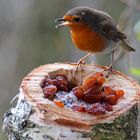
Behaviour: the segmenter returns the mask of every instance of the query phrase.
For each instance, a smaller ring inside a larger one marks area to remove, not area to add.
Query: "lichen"
[[[5,133],[9,138],[11,140],[19,140],[21,137],[22,132],[23,134],[24,128],[26,128],[29,123],[28,124],[28,120],[30,116],[30,115],[32,112],[32,106],[23,99],[21,99],[20,102],[18,102],[17,106],[15,108],[11,108],[9,111],[4,114],[3,121],[3,128],[2,128]]]
[[[138,111],[138,106],[136,103],[131,109],[123,114],[113,121],[112,122],[108,122],[103,124],[97,124],[92,126],[92,130],[89,132],[85,132],[83,133],[83,137],[89,137],[93,140],[137,140],[138,122],[137,123]]]

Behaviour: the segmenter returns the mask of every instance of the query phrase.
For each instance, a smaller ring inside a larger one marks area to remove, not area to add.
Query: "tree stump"
[[[11,109],[4,115],[3,124],[3,130],[7,136],[9,140],[58,140],[138,140],[137,134],[138,128],[138,119],[137,121],[138,113],[138,103],[140,99],[140,86],[134,80],[122,73],[118,71],[114,71],[114,74],[109,75],[105,84],[111,86],[115,89],[122,89],[125,93],[123,98],[119,99],[117,104],[113,106],[113,111],[104,114],[98,115],[93,115],[85,113],[76,112],[66,107],[62,108],[58,106],[51,101],[45,98],[41,87],[42,81],[48,76],[53,77],[58,74],[63,74],[67,77],[68,81],[74,81],[77,85],[81,83],[86,76],[92,74],[96,72],[100,72],[104,71],[105,67],[101,67],[96,65],[83,65],[81,70],[80,68],[76,73],[76,64],[64,63],[57,63],[53,64],[49,64],[41,66],[35,69],[24,78],[20,87],[20,92],[18,96],[19,97],[18,102],[16,107]]]

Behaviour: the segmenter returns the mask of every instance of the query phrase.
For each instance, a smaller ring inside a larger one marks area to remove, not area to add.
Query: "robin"
[[[112,53],[112,57],[110,66],[106,69],[112,71],[113,60],[114,56],[114,52],[116,47],[121,45],[124,49],[130,52],[131,51],[135,51],[135,49],[130,46],[127,41],[128,41],[127,38],[126,34],[121,31],[117,25],[113,20],[111,16],[106,13],[105,12],[94,9],[87,7],[77,7],[70,10],[61,18],[56,19],[56,21],[61,22],[60,24],[56,26],[56,28],[64,26],[66,26],[70,27],[71,36],[72,40],[76,47],[83,51],[88,52],[88,54],[79,60],[77,68],[82,64],[86,58],[95,53],[100,53],[98,52],[107,53]]]

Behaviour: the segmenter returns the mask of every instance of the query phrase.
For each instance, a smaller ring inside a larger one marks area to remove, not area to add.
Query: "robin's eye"
[[[80,22],[81,18],[80,20],[80,17],[75,17],[74,20],[76,22]]]

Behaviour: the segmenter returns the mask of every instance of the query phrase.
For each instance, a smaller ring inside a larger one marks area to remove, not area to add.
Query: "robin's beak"
[[[56,22],[62,22],[56,26],[56,29],[60,27],[70,25],[70,22],[67,20],[63,18],[59,18],[54,21]]]

